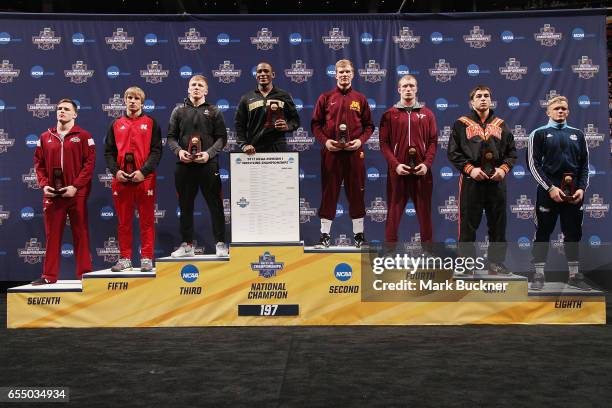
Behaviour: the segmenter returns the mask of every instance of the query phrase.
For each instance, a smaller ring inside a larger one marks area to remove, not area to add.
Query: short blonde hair
[[[338,61],[337,61],[335,65],[336,71],[339,67],[344,66],[350,66],[352,71],[354,72],[354,67],[351,61],[347,59],[342,59]]]
[[[124,93],[124,100],[129,95],[134,95],[138,96],[143,102],[145,99],[145,95],[144,91],[140,88],[136,86],[132,86],[132,87],[127,88],[125,92]]]
[[[547,106],[549,107],[557,103],[564,102],[568,105],[569,105],[567,97],[559,95],[549,98]]]
[[[208,81],[206,77],[202,75],[197,74],[192,76],[189,81],[190,82],[193,80],[201,81],[205,83],[208,87]]]
[[[410,74],[406,74],[399,79],[397,83],[397,86],[400,87],[400,85],[401,81],[406,80],[413,79],[418,86],[418,82],[415,76]]]

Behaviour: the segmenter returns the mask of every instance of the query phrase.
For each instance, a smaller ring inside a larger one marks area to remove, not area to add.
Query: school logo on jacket
[[[112,50],[119,51],[123,51],[125,50],[134,43],[134,37],[130,37],[126,31],[122,28],[116,28],[111,37],[105,37],[105,41],[107,45],[110,45]]]
[[[501,75],[505,76],[509,80],[513,80],[513,81],[522,79],[523,75],[527,75],[528,68],[525,66],[521,66],[520,62],[514,58],[509,58],[505,63],[505,67],[499,67],[499,71]]]
[[[415,49],[416,44],[420,44],[421,40],[421,36],[415,36],[412,30],[409,29],[409,27],[401,27],[403,28],[399,31],[399,35],[393,36],[393,42],[398,45],[399,49]]]
[[[293,151],[305,151],[309,149],[314,143],[315,139],[313,136],[309,136],[309,133],[300,127],[292,133],[291,136],[286,138],[286,143],[290,146]]]
[[[543,46],[551,47],[556,46],[558,41],[562,40],[562,33],[556,32],[554,27],[549,24],[544,24],[544,26],[540,28],[540,32],[534,33],[534,39],[538,42]]]
[[[314,70],[307,67],[303,61],[298,59],[295,63],[291,64],[291,68],[284,70],[286,76],[291,79],[292,82],[301,83],[307,82],[309,78],[313,76]]]
[[[516,218],[524,220],[533,219],[535,212],[535,206],[536,205],[532,204],[532,200],[527,197],[527,195],[520,195],[520,197],[516,200],[516,204],[510,206],[512,213],[516,214]]]
[[[120,256],[120,252],[118,242],[114,236],[110,236],[105,242],[104,240],[103,248],[96,248],[97,256],[103,257],[103,261],[106,263],[114,263],[118,261]]]
[[[609,204],[604,203],[603,197],[598,194],[594,194],[589,200],[588,204],[584,204],[584,211],[588,213],[591,218],[597,219],[604,218],[609,210]]]
[[[578,61],[577,65],[572,65],[572,71],[577,74],[578,74],[579,78],[584,79],[589,79],[594,78],[595,74],[599,72],[599,65],[594,65],[591,59],[587,56],[582,56]]]
[[[14,146],[15,140],[16,139],[10,139],[8,133],[5,132],[4,129],[0,129],[0,153],[5,153],[9,147],[10,147]]]
[[[218,78],[220,83],[224,83],[227,84],[235,82],[237,78],[241,77],[241,70],[237,69],[234,69],[234,64],[230,63],[232,62],[228,60],[227,61],[223,61],[223,63],[219,65],[219,69],[213,71],[213,77]]]
[[[363,69],[358,70],[360,76],[367,82],[373,83],[380,82],[386,77],[387,69],[380,68],[380,64],[373,60],[369,60],[365,65]]]
[[[464,42],[468,44],[473,48],[485,48],[491,40],[491,35],[485,34],[483,29],[478,26],[474,26],[469,32],[469,34],[463,36]]]
[[[583,129],[585,139],[589,148],[594,148],[599,146],[604,140],[605,134],[598,132],[598,128],[593,124],[589,123],[586,128]],[[2,142],[0,141],[0,147]],[[1,135],[1,129],[0,132]]]
[[[164,79],[168,77],[169,73],[169,70],[164,70],[162,65],[157,61],[153,61],[149,64],[147,64],[147,68],[143,70],[140,70],[140,76],[145,79],[146,82],[153,84],[157,84],[163,82]]]
[[[123,113],[127,109],[123,99],[120,94],[114,94],[110,99],[109,97],[108,103],[102,105],[102,110],[107,112],[108,116],[112,118],[117,118],[121,117]]]
[[[196,28],[189,28],[184,37],[178,37],[178,41],[179,45],[183,47],[186,50],[192,51],[199,50],[201,46],[206,44],[208,38],[200,36],[200,32],[197,31]]]
[[[447,198],[449,199],[444,201],[444,205],[438,207],[438,213],[443,216],[445,220],[454,222],[458,220],[459,214],[459,204],[454,195],[452,195]]]
[[[350,37],[344,36],[343,32],[338,28],[332,28],[332,30],[328,32],[328,36],[322,36],[322,42],[326,45],[331,49],[336,51],[345,48],[350,42]]]
[[[279,37],[273,37],[272,32],[268,28],[262,27],[257,33],[257,37],[250,37],[251,44],[255,45],[258,50],[264,50],[262,51],[272,50],[279,41]]]
[[[453,77],[457,75],[457,69],[450,66],[450,64],[444,59],[439,59],[437,63],[434,64],[434,68],[429,68],[429,75],[436,78],[436,82],[447,82],[451,81]]]
[[[54,31],[49,28],[43,28],[43,30],[39,32],[39,36],[32,36],[32,43],[37,46],[38,49],[47,51],[52,50],[56,47],[55,46],[61,44],[61,37],[56,37]]]
[[[71,83],[79,84],[86,83],[88,79],[94,75],[94,70],[88,70],[87,64],[82,61],[77,61],[70,67],[73,69],[68,70],[64,70],[65,77],[69,79]]]
[[[38,238],[30,238],[25,244],[24,248],[20,248],[17,250],[19,258],[23,258],[24,263],[30,264],[34,264],[41,263],[44,256],[45,256],[46,252],[45,248],[43,248],[42,243],[38,242]]]
[[[27,110],[32,113],[34,117],[38,118],[42,118],[49,117],[50,112],[55,111],[56,105],[51,103],[50,98],[47,98],[45,94],[41,94],[34,99],[33,103],[27,105]]]
[[[521,126],[523,125],[515,125],[511,132],[512,133],[514,137],[515,145],[516,149],[522,149],[527,147],[529,136],[527,133],[526,129]]]
[[[381,223],[387,220],[387,205],[385,201],[384,201],[382,197],[376,197],[371,203],[369,207],[366,207],[366,216],[370,217],[371,221]]]
[[[3,60],[0,64],[0,83],[11,83],[14,79],[19,77],[20,73],[20,69],[14,69],[12,65],[9,60]]]

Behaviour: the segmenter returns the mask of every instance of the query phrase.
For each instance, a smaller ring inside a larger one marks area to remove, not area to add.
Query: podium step
[[[64,292],[82,292],[82,282],[79,280],[59,280],[53,284],[41,285],[34,286],[30,284],[20,286],[11,288],[8,289],[8,293],[22,293],[26,292],[31,293]]]

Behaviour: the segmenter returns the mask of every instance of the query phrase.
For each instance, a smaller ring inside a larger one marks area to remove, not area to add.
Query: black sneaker
[[[30,283],[33,286],[37,286],[49,284],[54,284],[55,282],[49,280],[43,277],[41,277],[35,280]]]
[[[536,273],[530,286],[531,291],[532,290],[536,290],[538,291],[543,290],[545,282],[545,278],[544,274],[538,274]]]
[[[507,269],[503,263],[495,263],[491,262],[489,265],[488,270],[489,274],[494,275],[511,275],[511,272]]]
[[[321,249],[329,247],[331,243],[331,239],[330,234],[325,233],[321,233],[320,239],[318,243],[315,246],[315,248]]]
[[[367,243],[367,240],[365,238],[363,233],[358,233],[354,234],[354,246],[357,248],[361,248],[364,243]]]
[[[584,275],[581,273],[577,273],[574,277],[570,277],[568,280],[567,284],[580,290],[587,291],[593,290],[592,289],[584,280]]]

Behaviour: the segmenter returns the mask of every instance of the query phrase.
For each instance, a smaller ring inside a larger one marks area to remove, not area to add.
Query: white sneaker
[[[178,249],[171,253],[171,257],[175,258],[184,257],[193,257],[195,256],[195,252],[193,246],[193,245],[183,242]]]
[[[223,242],[217,242],[216,245],[216,256],[219,257],[228,257],[229,255],[229,251],[227,245]]]
[[[126,258],[120,258],[117,263],[113,266],[111,267],[111,271],[114,272],[119,272],[129,270],[131,270],[132,266],[131,264],[131,260]]]

